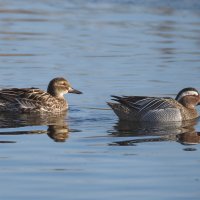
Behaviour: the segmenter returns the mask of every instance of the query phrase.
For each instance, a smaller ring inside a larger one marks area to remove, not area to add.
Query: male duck
[[[39,112],[37,113],[46,112],[60,112],[64,111],[68,109],[68,104],[64,98],[64,94],[69,93],[74,93],[79,94],[83,93],[77,90],[73,89],[68,81],[61,77],[59,77],[52,80],[51,80],[48,86],[47,92],[39,89],[37,88],[21,88],[1,89],[0,92],[0,112],[5,111],[18,112],[22,113],[31,112]]]
[[[179,92],[175,99],[168,97],[158,97],[136,96],[121,96],[123,97],[116,96],[112,96],[114,101],[116,101],[119,103],[112,103],[108,102],[108,104],[114,111],[119,118],[121,120],[136,121],[140,122],[144,121],[157,122],[183,121],[197,118],[199,116],[197,112],[196,107],[200,102],[200,95],[198,91],[194,88],[185,88]]]

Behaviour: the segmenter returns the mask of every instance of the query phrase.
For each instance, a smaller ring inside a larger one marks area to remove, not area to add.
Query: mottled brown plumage
[[[68,105],[64,97],[64,94],[68,93],[72,93],[81,94],[81,92],[72,88],[68,81],[61,77],[54,79],[50,81],[47,92],[39,89],[37,88],[18,88],[4,89],[0,90],[0,111],[21,112],[55,112],[60,112],[64,111],[68,109]]]

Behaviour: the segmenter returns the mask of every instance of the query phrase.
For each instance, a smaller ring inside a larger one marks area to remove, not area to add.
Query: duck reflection
[[[200,143],[200,133],[195,131],[195,125],[197,124],[197,120],[193,120],[191,121],[179,122],[175,122],[162,124],[142,123],[138,123],[123,121],[119,121],[114,127],[114,131],[112,131],[110,135],[116,137],[126,137],[137,138],[135,139],[127,140],[123,140],[111,143],[110,145],[118,145],[123,146],[136,145],[137,143],[152,142],[172,141],[176,141],[180,143],[185,145],[196,144]]]
[[[69,130],[67,125],[50,125],[48,126],[47,135],[56,142],[65,142],[66,140],[67,138],[68,140],[69,134]]]
[[[9,136],[15,135],[30,134],[46,134],[52,139],[56,142],[64,142],[68,139],[69,135],[69,129],[65,119],[66,119],[66,112],[64,113],[54,115],[50,115],[28,114],[21,114],[5,113],[1,113],[0,116],[0,129],[1,127],[0,136],[10,135]],[[45,126],[43,125],[49,126],[47,130],[26,130],[24,132],[22,127],[34,126],[38,128],[37,126]],[[0,143],[13,143],[16,141],[0,141]],[[14,130],[16,131],[9,131],[8,128],[18,128]],[[6,132],[2,130],[6,129]]]

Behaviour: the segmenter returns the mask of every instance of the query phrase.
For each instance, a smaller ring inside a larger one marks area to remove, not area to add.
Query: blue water
[[[199,156],[200,146],[200,125],[199,120],[186,126],[158,127],[149,128],[143,125],[121,124],[105,102],[110,100],[110,95],[136,95],[167,96],[174,97],[182,88],[190,86],[200,89],[200,2],[196,0],[161,1],[157,0],[110,0],[106,1],[92,0],[60,0],[56,1],[50,0],[31,1],[27,0],[16,1],[12,0],[6,1],[0,0],[0,88],[15,87],[38,87],[45,90],[50,80],[55,77],[62,76],[68,79],[74,88],[82,91],[83,95],[66,95],[70,108],[66,116],[39,117],[26,115],[0,114],[0,198],[4,200],[51,199],[63,200],[68,199],[73,200],[128,199],[172,199],[179,200],[190,199],[194,200],[200,198],[200,160]]]

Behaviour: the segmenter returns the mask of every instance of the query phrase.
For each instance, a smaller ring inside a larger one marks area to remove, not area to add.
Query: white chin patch
[[[195,91],[185,91],[187,92],[183,92],[178,98],[177,101],[181,101],[179,100],[186,96],[198,96],[199,94]]]
[[[67,93],[69,90],[69,92],[73,91],[73,88],[71,87],[69,87]]]
[[[63,98],[64,94],[68,93],[66,92],[61,92],[59,95],[60,98]]]

